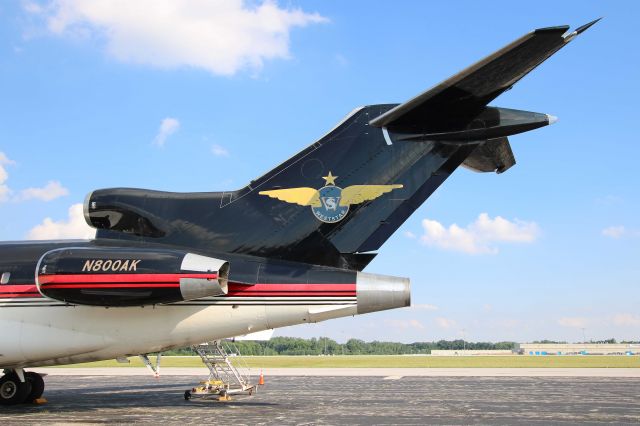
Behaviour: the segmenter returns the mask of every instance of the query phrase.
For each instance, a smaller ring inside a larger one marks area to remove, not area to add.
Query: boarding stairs
[[[231,363],[230,357],[221,340],[217,340],[192,346],[192,348],[201,358],[203,363],[206,365],[210,372],[208,382],[213,382],[218,381],[223,383],[226,390],[226,394],[251,393],[256,389],[256,385],[250,383],[249,369],[237,352],[233,359],[236,360],[236,364],[243,364],[243,370],[248,372],[245,373]]]

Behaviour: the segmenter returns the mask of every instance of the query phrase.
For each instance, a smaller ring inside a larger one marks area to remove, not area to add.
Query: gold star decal
[[[335,185],[335,178],[336,180],[338,176],[333,176],[331,172],[332,171],[329,171],[328,176],[323,177],[323,178],[326,182],[326,185]]]

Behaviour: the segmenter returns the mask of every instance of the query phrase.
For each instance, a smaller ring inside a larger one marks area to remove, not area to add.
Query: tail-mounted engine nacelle
[[[121,188],[95,190],[87,196],[83,205],[85,219],[88,225],[97,229],[103,229],[152,238],[159,238],[166,235],[168,226],[164,218],[155,215],[145,208],[148,200],[157,198],[161,193],[157,191],[150,191],[141,189]]]
[[[115,307],[138,306],[162,303],[169,303],[227,294],[228,286],[229,263],[222,260],[174,250],[113,248],[66,248],[49,251],[39,260],[36,272],[36,285],[41,294],[50,298],[74,304]]]

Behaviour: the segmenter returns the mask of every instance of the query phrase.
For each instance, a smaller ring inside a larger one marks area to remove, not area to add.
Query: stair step
[[[209,370],[211,375],[219,379],[225,378],[234,387],[244,387],[248,386],[248,378],[243,374],[230,362],[228,353],[219,341],[199,345],[193,347]]]

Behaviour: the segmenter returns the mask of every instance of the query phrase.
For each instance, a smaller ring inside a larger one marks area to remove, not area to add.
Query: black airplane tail
[[[85,205],[85,216],[89,224],[99,229],[97,239],[138,240],[142,242],[187,247],[207,253],[232,252],[361,270],[375,256],[375,252],[428,197],[461,165],[477,171],[502,173],[516,163],[507,137],[544,126],[556,121],[553,116],[486,105],[595,22],[568,33],[568,26],[535,30],[429,90],[401,105],[373,105],[356,109],[324,137],[240,190],[217,193],[171,193],[131,189],[110,189],[91,193]]]

